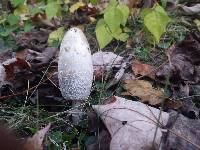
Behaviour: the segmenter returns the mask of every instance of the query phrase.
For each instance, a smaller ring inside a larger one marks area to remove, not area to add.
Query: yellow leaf
[[[22,5],[18,6],[14,11],[14,14],[17,15],[27,14],[29,11],[29,9],[27,5]]]
[[[64,3],[67,4],[71,1],[69,0],[64,0]]]
[[[70,13],[74,13],[78,8],[85,6],[85,3],[82,2],[78,2],[74,4],[69,8]]]
[[[195,19],[194,22],[196,25],[199,31],[200,31],[200,20],[199,19]]]
[[[48,43],[50,46],[53,46],[55,43],[56,42],[60,43],[64,35],[64,31],[65,31],[64,27],[62,27],[58,28],[58,29],[54,31],[49,34]]]

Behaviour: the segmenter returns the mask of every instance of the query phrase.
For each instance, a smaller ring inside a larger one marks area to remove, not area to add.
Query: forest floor
[[[166,146],[170,149],[187,149],[195,150],[200,148],[200,138],[198,134],[200,131],[199,111],[200,103],[200,2],[192,1],[149,0],[145,2],[141,0],[122,0],[122,4],[116,4],[116,7],[107,1],[100,1],[96,5],[96,0],[86,1],[74,1],[66,0],[62,1],[10,0],[0,4],[0,89],[0,122],[13,130],[15,134],[21,138],[32,137],[37,131],[41,131],[46,137],[42,136],[43,144],[39,143],[41,149],[34,148],[37,150],[47,149],[51,150],[80,149],[95,150],[100,149],[102,150],[113,149],[113,139],[118,137],[113,136],[105,118],[103,119],[100,112],[93,108],[94,105],[105,105],[116,101],[116,96],[125,98],[134,102],[138,101],[170,116],[167,124],[171,126],[159,127],[169,131],[173,130],[174,135],[169,134],[162,142],[162,146]],[[94,76],[92,88],[89,98],[83,103],[85,115],[79,124],[73,124],[70,110],[73,110],[72,101],[66,101],[63,97],[60,91],[58,77],[58,61],[60,44],[64,34],[72,27],[77,27],[81,29],[87,38],[91,51],[94,70]],[[114,26],[120,21],[119,17],[111,12],[111,17],[113,14],[114,23],[111,18],[107,20],[105,14],[108,13],[104,9],[110,6],[116,9],[124,5],[130,10],[124,23],[119,24],[120,34],[112,32],[113,28],[110,28],[110,24]],[[100,30],[97,25],[99,20],[103,20],[107,23],[106,27],[110,29],[109,35]],[[126,125],[128,121],[121,119],[119,114],[119,120],[121,124]],[[121,135],[120,142],[128,136],[125,131],[123,136]],[[47,125],[48,130],[39,130]],[[181,134],[174,138],[175,133]],[[134,113],[129,117],[134,119]],[[178,119],[174,120],[174,113]],[[129,114],[124,113],[124,118]],[[51,124],[50,130],[47,124]],[[32,140],[38,141],[38,137]],[[117,125],[111,123],[110,126]]]

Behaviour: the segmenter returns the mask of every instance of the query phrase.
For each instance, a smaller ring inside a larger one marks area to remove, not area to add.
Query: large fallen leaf
[[[140,62],[137,60],[135,60],[132,65],[132,69],[133,71],[136,76],[140,75],[145,76],[149,76],[149,77],[154,79],[155,77],[155,68],[153,66],[146,64],[144,64]]]
[[[27,139],[26,143],[24,145],[25,149],[28,150],[43,150],[43,141],[47,132],[48,132],[50,128],[50,124],[48,125],[44,128],[40,130],[33,135],[33,137]]]
[[[161,145],[163,150],[169,150],[173,149],[182,150],[199,150],[200,148],[200,135],[199,137],[200,131],[200,120],[189,119],[180,114],[178,114],[174,112],[173,111],[170,115],[168,125],[169,129],[167,133],[165,133],[163,137],[164,137]]]
[[[153,140],[155,144],[155,149],[158,149],[161,139],[162,134],[161,130],[161,126],[165,126],[168,120],[168,113],[162,112],[159,118],[160,110],[154,108],[146,105],[142,103],[133,101],[118,97],[113,97],[116,99],[109,104],[103,105],[92,105],[93,108],[101,118],[109,131],[111,135],[112,139],[110,145],[110,150],[141,150],[146,149],[152,147]]]

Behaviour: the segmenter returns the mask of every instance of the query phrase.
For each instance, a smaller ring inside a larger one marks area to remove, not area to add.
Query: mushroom
[[[75,124],[79,123],[81,116],[82,118],[83,113],[82,111],[77,109],[76,107],[82,103],[87,99],[90,94],[93,78],[93,68],[90,48],[87,40],[84,34],[80,29],[76,28],[71,28],[65,35],[61,43],[58,64],[58,72],[59,84],[62,96],[67,100],[71,100],[75,111],[73,111],[72,115],[72,119]]]

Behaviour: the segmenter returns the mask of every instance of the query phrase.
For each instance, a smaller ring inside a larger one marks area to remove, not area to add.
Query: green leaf
[[[115,7],[112,7],[104,13],[104,20],[107,25],[108,25],[109,29],[113,32],[119,28],[121,23],[123,22],[123,15],[121,11]]]
[[[38,13],[42,13],[42,10],[40,8],[36,7],[30,10],[30,15],[33,16]]]
[[[47,17],[49,20],[53,18],[54,16],[58,16],[57,15],[61,9],[60,6],[61,5],[56,2],[51,2],[49,3],[48,3],[45,10]]]
[[[195,23],[199,31],[200,31],[200,20],[199,19],[195,19],[193,22]]]
[[[26,32],[28,32],[35,27],[33,25],[31,22],[27,21],[26,23],[25,21],[24,30]]]
[[[143,9],[140,14],[140,16],[143,20],[145,16],[153,11],[153,9],[145,8],[147,9]]]
[[[109,3],[110,6],[116,6],[118,3],[118,1],[116,0],[110,0]]]
[[[123,15],[123,19],[121,23],[124,27],[126,23],[129,15],[129,8],[125,5],[119,5],[116,7],[120,10]]]
[[[111,33],[111,34],[115,39],[119,40],[119,36],[122,32],[122,29],[120,27],[116,30],[114,30],[116,31]]]
[[[9,35],[19,27],[16,26],[8,26],[4,27],[4,28],[1,32],[0,30],[0,35],[4,37],[7,37]]]
[[[60,131],[56,131],[52,133],[49,135],[50,140],[54,142],[52,143],[54,143],[58,144],[62,142],[62,132]]]
[[[64,35],[64,31],[65,31],[64,27],[61,27],[56,30],[50,33],[48,40],[48,42],[49,46],[53,46],[55,43],[59,43],[59,45]]]
[[[104,15],[108,10],[109,12],[109,9],[113,7],[117,7],[118,3],[116,0],[110,0],[108,5],[103,12]]]
[[[117,31],[116,29],[116,32],[112,33],[112,36],[116,39],[124,42],[128,39],[129,35],[126,33],[122,33],[122,29],[120,27]]]
[[[10,0],[11,4],[15,7],[17,7],[19,5],[24,4],[24,1],[26,0]]]
[[[10,14],[7,18],[8,23],[12,26],[18,24],[20,20],[20,16],[12,14]]]
[[[97,4],[99,0],[91,0],[89,1],[93,4]]]
[[[127,33],[121,33],[118,38],[119,38],[119,40],[123,42],[127,41],[127,40],[129,36]]]
[[[101,18],[98,22],[95,30],[98,43],[99,43],[100,49],[104,48],[104,47],[112,41],[113,37],[112,38],[110,31],[109,33],[108,28],[104,20],[102,19]]]
[[[155,39],[158,44],[160,40],[160,38],[165,31],[166,33],[166,27],[167,25],[171,20],[168,16],[164,9],[159,5],[157,3],[152,9],[152,11],[146,11],[144,15],[144,23],[147,29],[151,32]]]

